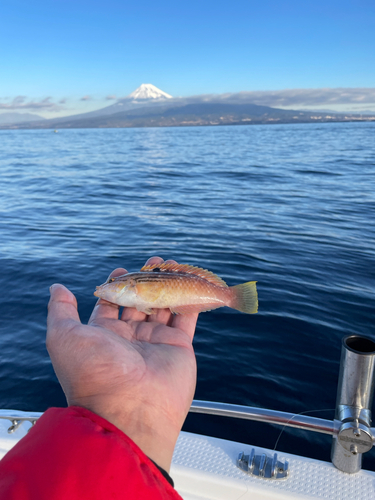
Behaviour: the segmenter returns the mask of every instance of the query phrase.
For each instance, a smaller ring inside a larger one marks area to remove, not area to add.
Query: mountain
[[[200,96],[180,98],[174,98],[151,84],[143,84],[126,97],[119,100],[114,104],[95,111],[56,119],[28,121],[8,123],[0,122],[0,128],[42,128],[46,129],[81,128],[106,128],[191,126],[249,124],[328,122],[337,121],[375,121],[375,115],[362,116],[358,114],[331,113],[320,111],[287,110],[258,105],[245,101],[240,104],[229,96]]]
[[[45,120],[44,118],[36,114],[28,113],[6,112],[0,114],[0,123],[1,125],[10,124],[20,123],[41,120]]]
[[[61,124],[75,120],[89,119],[101,116],[106,116],[125,111],[135,109],[137,109],[142,106],[160,106],[173,97],[151,84],[141,84],[137,89],[127,96],[118,100],[117,102],[109,106],[93,111],[60,118],[51,119],[50,122],[54,124],[53,127],[60,127]]]
[[[368,115],[375,116],[375,111],[374,109],[372,110],[364,110],[358,111],[356,112],[362,115]]]
[[[156,106],[145,105],[125,111],[98,116],[76,116],[68,117],[58,123],[52,120],[36,123],[25,123],[14,128],[71,128],[119,128],[142,127],[198,126],[217,125],[236,125],[288,123],[298,123],[344,121],[349,121],[361,119],[358,115],[327,115],[323,113],[307,112],[292,110],[286,110],[251,104],[234,104],[219,102],[194,102],[186,104],[183,99],[165,99],[163,104]]]
[[[173,97],[151,84],[141,84],[141,86],[139,87],[128,96],[129,99],[137,100],[154,99],[168,99]]]

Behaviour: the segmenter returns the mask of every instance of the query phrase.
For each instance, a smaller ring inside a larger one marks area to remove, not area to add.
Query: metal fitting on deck
[[[375,374],[375,342],[369,338],[352,335],[344,338],[342,346],[340,371],[337,398],[335,419],[339,427],[338,434],[333,437],[331,458],[334,465],[343,472],[352,473],[358,472],[362,465],[362,454],[372,449],[374,439],[371,427],[371,409],[374,390]]]

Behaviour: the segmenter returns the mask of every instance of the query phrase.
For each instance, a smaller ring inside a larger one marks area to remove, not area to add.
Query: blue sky
[[[183,2],[165,0],[132,2],[113,0],[99,1],[73,0],[14,0],[2,3],[0,18],[0,111],[34,112],[46,117],[60,116],[97,109],[113,103],[107,96],[125,97],[142,83],[151,83],[173,96],[231,93],[243,91],[282,91],[288,89],[365,89],[357,99],[335,106],[342,109],[375,109],[375,2],[367,0],[296,0],[292,1],[270,0],[195,1]],[[320,93],[322,102],[315,100],[313,106],[333,109]]]

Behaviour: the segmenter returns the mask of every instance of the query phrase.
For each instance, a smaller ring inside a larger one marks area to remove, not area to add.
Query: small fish
[[[145,265],[140,272],[129,273],[113,278],[109,278],[103,285],[96,287],[95,295],[120,306],[133,307],[148,315],[153,313],[155,309],[164,308],[169,308],[173,314],[186,314],[194,312],[203,312],[226,306],[233,308],[246,313],[256,313],[258,309],[256,282],[254,281],[229,287],[221,278],[209,271],[191,265],[171,263],[163,263],[161,264]]]

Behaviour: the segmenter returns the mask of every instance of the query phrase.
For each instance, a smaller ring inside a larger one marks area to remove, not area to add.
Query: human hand
[[[57,376],[66,396],[68,404],[84,407],[103,417],[119,428],[137,444],[145,454],[165,470],[169,471],[175,444],[193,399],[196,382],[196,362],[192,342],[198,317],[197,313],[173,316],[168,309],[161,309],[149,316],[132,308],[125,308],[119,319],[119,307],[99,298],[87,325],[82,325],[77,310],[77,302],[73,294],[62,285],[55,284],[51,288],[47,325],[47,347]],[[160,257],[153,257],[146,263],[155,265],[164,262]],[[112,277],[126,273],[126,269],[117,269],[111,273]]]

